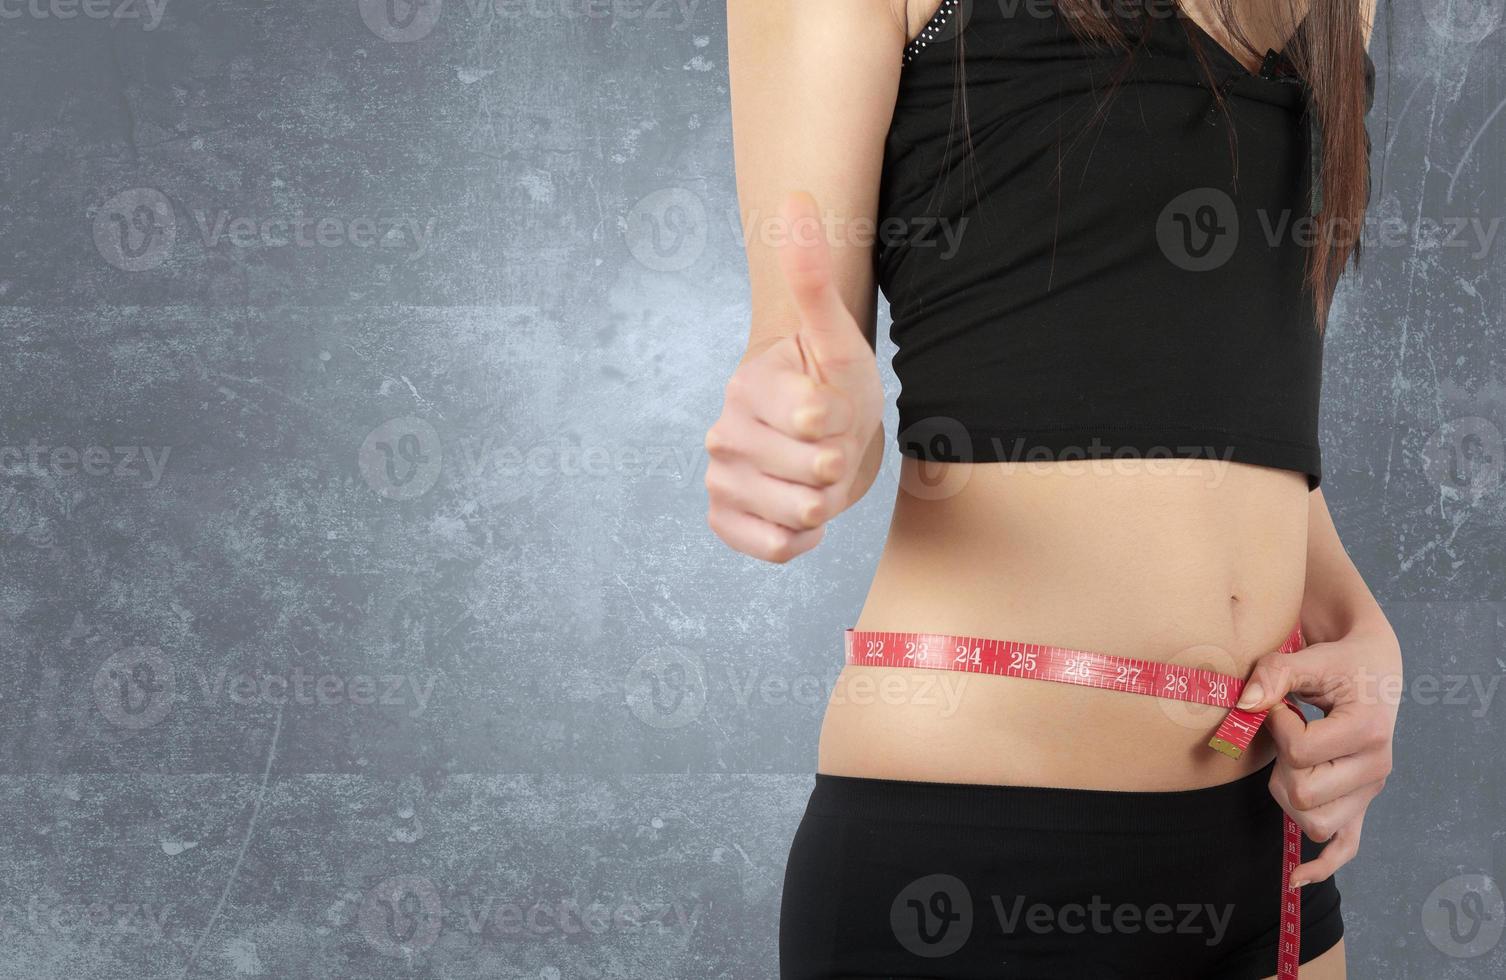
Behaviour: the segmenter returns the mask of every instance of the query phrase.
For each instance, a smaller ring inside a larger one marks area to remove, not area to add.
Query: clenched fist
[[[874,352],[836,289],[831,258],[814,200],[807,194],[795,194],[782,209],[789,235],[780,249],[780,266],[798,313],[798,330],[742,363],[727,384],[722,414],[704,440],[710,458],[705,480],[709,495],[708,524],[733,549],[766,561],[785,562],[813,548],[821,539],[825,524],[853,502],[852,493],[865,454],[882,420],[884,397]]]

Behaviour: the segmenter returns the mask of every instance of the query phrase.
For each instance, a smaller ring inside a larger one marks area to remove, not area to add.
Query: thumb
[[[1323,690],[1325,658],[1320,647],[1315,646],[1291,653],[1274,652],[1266,654],[1259,659],[1241,694],[1237,707],[1247,711],[1257,711],[1269,709],[1280,703],[1289,693],[1316,694]]]
[[[872,361],[873,353],[836,287],[833,262],[815,199],[809,193],[797,192],[787,198],[782,209],[787,235],[779,247],[781,268],[792,295],[800,323],[796,337],[807,362],[807,371],[819,381],[841,382],[842,376],[856,364]]]

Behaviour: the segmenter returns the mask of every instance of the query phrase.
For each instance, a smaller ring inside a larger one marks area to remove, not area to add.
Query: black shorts
[[[1276,974],[1282,845],[1282,812],[1268,792],[1270,768],[1213,788],[1174,792],[1130,792],[942,784],[819,775],[793,844],[785,875],[780,926],[781,980],[924,978],[935,980],[1119,980],[1123,978],[1257,980]],[[1331,879],[1302,889],[1301,961],[1306,962],[1336,945],[1343,933],[1339,892]],[[1303,860],[1313,860],[1322,847],[1304,839]]]

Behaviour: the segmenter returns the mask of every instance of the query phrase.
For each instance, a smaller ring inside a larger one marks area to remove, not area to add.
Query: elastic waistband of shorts
[[[843,818],[1026,829],[1052,829],[1075,832],[1120,832],[1137,835],[1234,828],[1251,822],[1272,820],[1279,809],[1267,786],[1274,763],[1239,779],[1212,787],[1173,791],[1128,791],[910,781],[818,774],[807,808],[807,815]]]

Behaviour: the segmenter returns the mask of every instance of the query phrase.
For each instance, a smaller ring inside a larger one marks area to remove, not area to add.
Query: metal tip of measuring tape
[[[1213,749],[1233,759],[1237,760],[1242,757],[1243,750],[1238,746],[1222,738],[1214,736],[1208,744]]]

